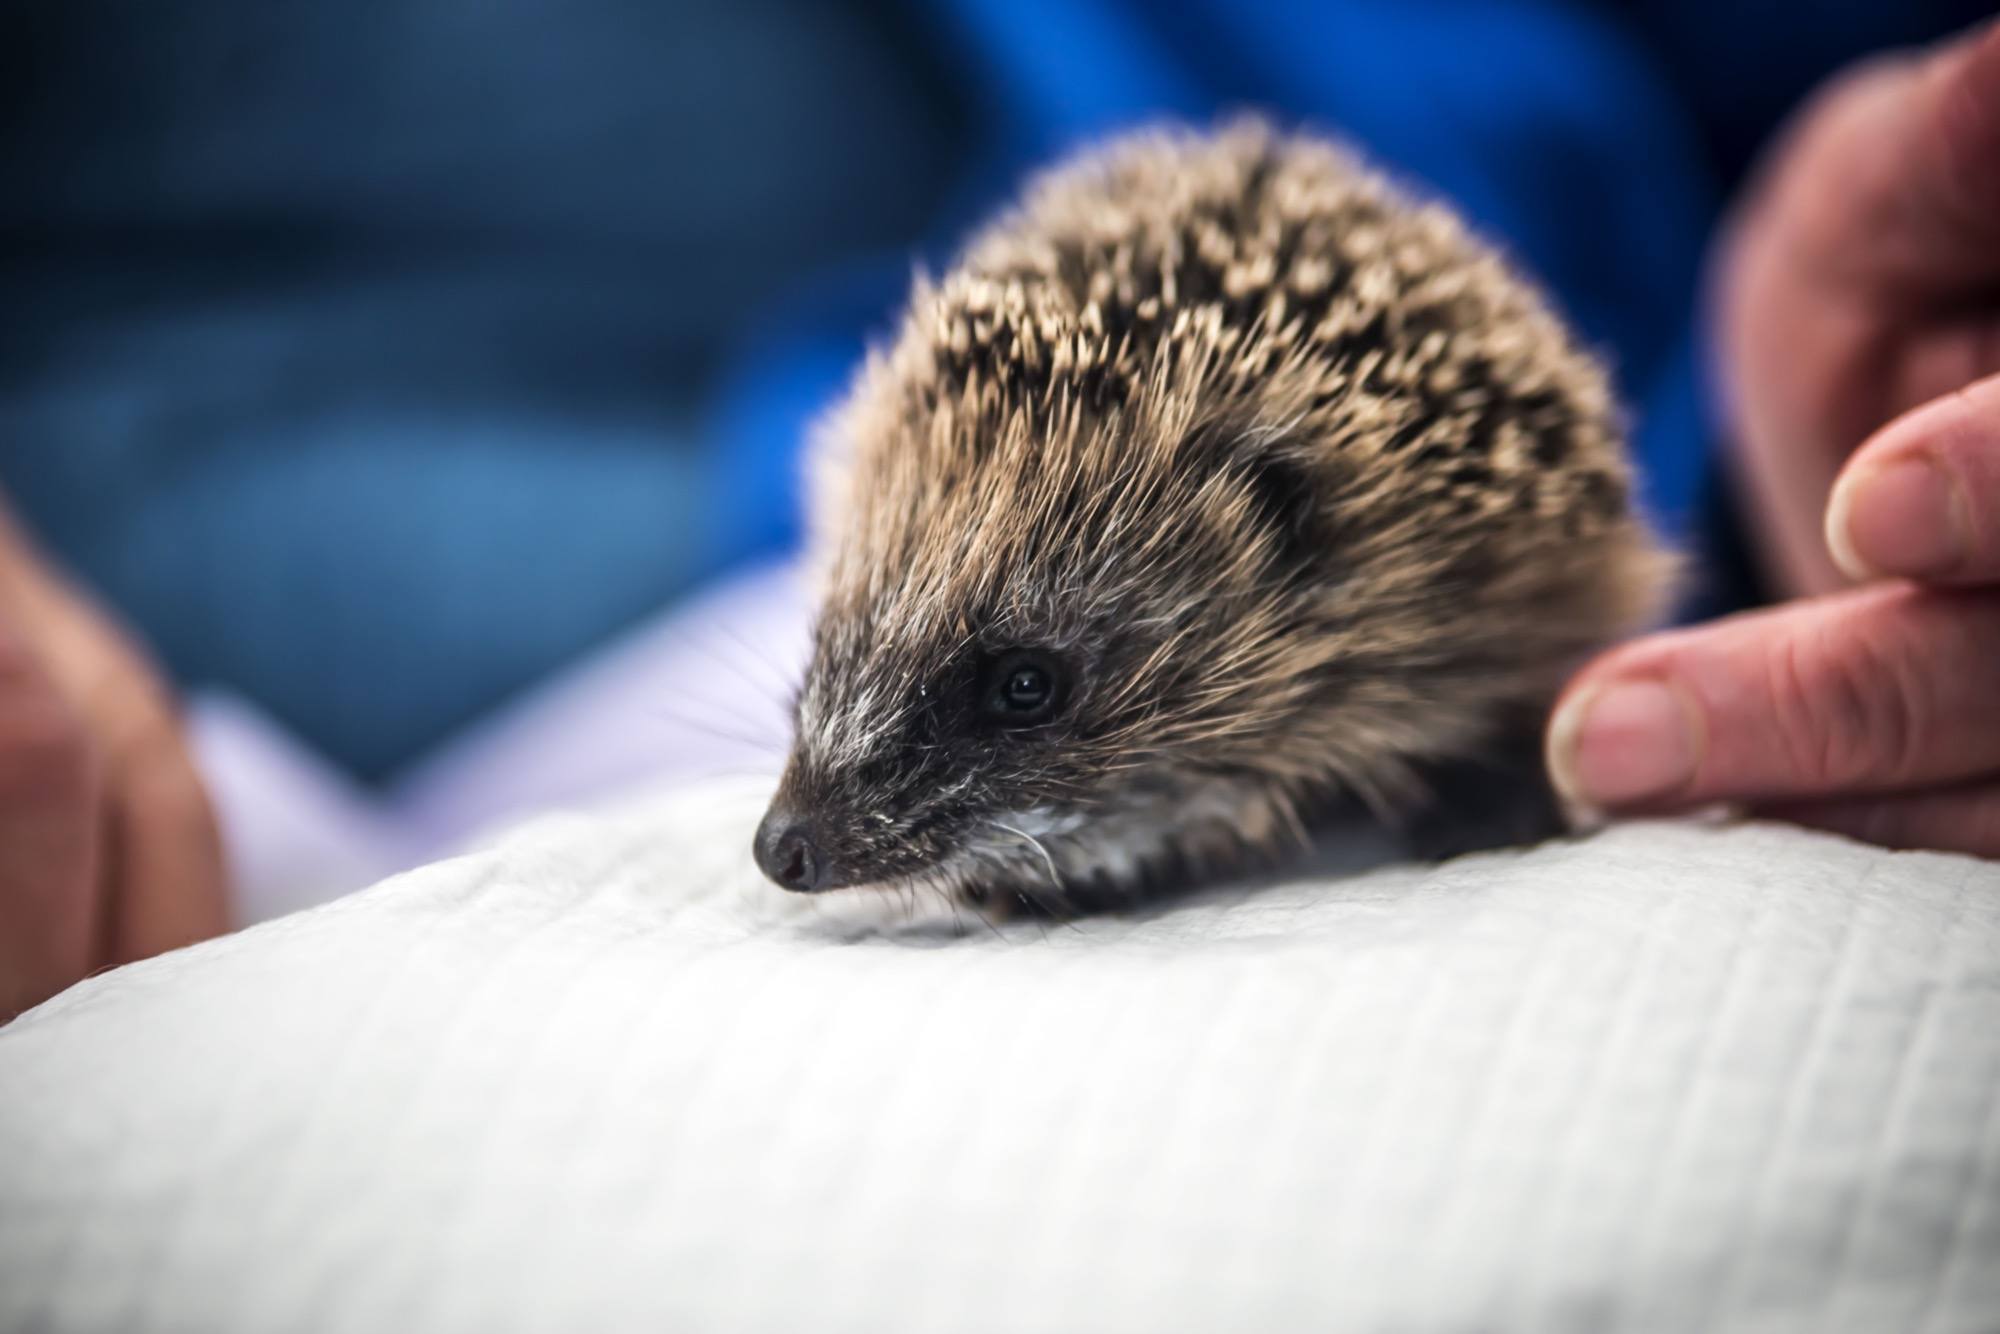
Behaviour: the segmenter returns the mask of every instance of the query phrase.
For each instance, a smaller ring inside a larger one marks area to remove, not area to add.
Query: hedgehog
[[[753,845],[758,866],[783,889],[813,893],[850,886],[937,889],[958,901],[1072,912],[1126,901],[1155,887],[1283,866],[1359,812],[1394,829],[1416,856],[1436,857],[1556,834],[1563,820],[1541,762],[1540,729],[1560,685],[1581,659],[1661,612],[1674,563],[1638,515],[1609,376],[1529,282],[1447,208],[1401,189],[1339,142],[1245,118],[1206,131],[1169,126],[1130,133],[1047,171],[934,282],[919,274],[896,336],[870,354],[812,444],[810,569],[820,597],[788,758]]]

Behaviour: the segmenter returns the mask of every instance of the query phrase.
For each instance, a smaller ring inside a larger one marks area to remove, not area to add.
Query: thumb
[[[1902,415],[1865,443],[1845,466],[1832,492],[1824,520],[1827,545],[1838,565],[1857,581],[1889,576],[1940,584],[2000,584],[2000,375],[1993,375]]]

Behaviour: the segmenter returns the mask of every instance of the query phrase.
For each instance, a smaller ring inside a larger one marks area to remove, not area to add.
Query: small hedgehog
[[[1069,911],[1119,902],[1153,885],[1271,865],[1360,803],[1432,856],[1556,833],[1561,821],[1540,763],[1539,730],[1558,688],[1579,659],[1659,612],[1671,564],[1630,508],[1631,480],[1607,378],[1531,287],[1442,206],[1413,202],[1336,145],[1241,121],[1213,133],[1140,132],[1050,171],[934,285],[921,279],[892,346],[871,356],[817,441],[815,566],[824,586],[786,770],[754,843],[759,867],[784,889],[929,885],[981,902]]]

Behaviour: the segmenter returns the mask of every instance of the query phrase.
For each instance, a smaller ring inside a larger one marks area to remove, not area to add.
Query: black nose
[[[756,835],[754,848],[757,864],[767,877],[786,890],[809,893],[824,888],[829,878],[829,864],[813,837],[810,824],[774,807],[762,821]]]

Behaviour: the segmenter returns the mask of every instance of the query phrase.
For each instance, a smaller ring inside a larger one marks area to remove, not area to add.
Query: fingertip
[[[1921,579],[1942,579],[1967,568],[1972,554],[1966,489],[1951,467],[1928,448],[1899,453],[1882,462],[1866,462],[1845,470],[1836,482],[1826,511],[1825,537],[1829,553],[1845,574],[1860,581],[1887,575]]]
[[[1577,741],[1591,704],[1601,687],[1588,685],[1567,693],[1559,703],[1544,734],[1544,761],[1552,785],[1574,824],[1587,827],[1602,823],[1603,813],[1582,789],[1575,758]]]
[[[1859,448],[1835,480],[1823,516],[1825,549],[1842,572],[1858,582],[1890,576],[1937,584],[1977,583],[2000,576],[2000,535],[1993,531],[1995,516],[1981,513],[1980,502],[2000,494],[2000,376],[1993,376],[1912,409],[1885,426]]]
[[[1824,541],[1828,552],[1838,569],[1849,578],[1857,582],[1866,582],[1879,576],[1879,572],[1870,567],[1855,548],[1851,535],[1856,478],[1851,469],[1838,476],[1828,502],[1824,518]]]
[[[1545,757],[1551,780],[1561,798],[1584,820],[1600,817],[1605,811],[1666,803],[1695,780],[1704,746],[1698,711],[1683,689],[1669,677],[1619,676],[1577,689],[1559,705],[1546,734]]]

